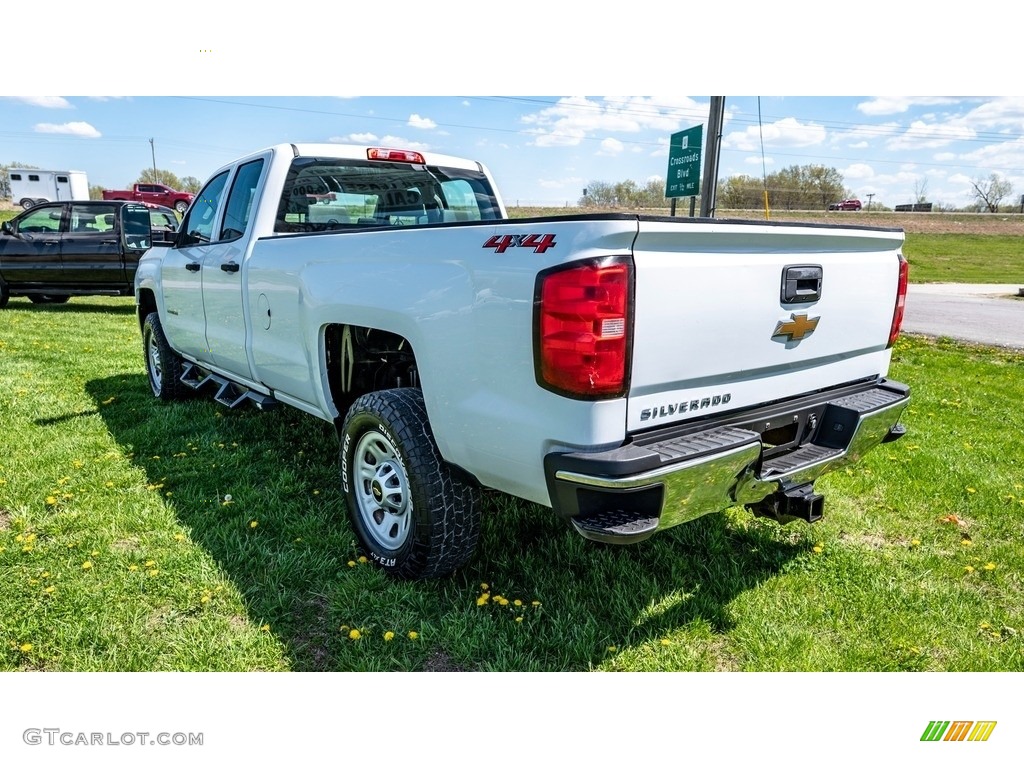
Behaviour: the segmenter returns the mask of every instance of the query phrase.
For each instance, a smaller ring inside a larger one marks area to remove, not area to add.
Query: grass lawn
[[[290,409],[229,411],[207,399],[163,405],[149,395],[131,299],[74,298],[67,305],[35,305],[16,297],[0,315],[0,570],[0,670],[1018,670],[1024,667],[1024,454],[1022,402],[1024,355],[909,338],[898,342],[891,376],[913,386],[907,438],[875,450],[861,465],[818,482],[826,497],[826,518],[820,524],[779,527],[739,509],[705,517],[633,547],[617,548],[586,543],[542,508],[496,495],[487,497],[481,545],[472,562],[452,578],[420,583],[393,582],[360,558],[345,518],[337,474],[337,441],[329,425]]]

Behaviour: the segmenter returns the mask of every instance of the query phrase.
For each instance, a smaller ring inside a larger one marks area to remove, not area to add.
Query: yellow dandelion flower
[[[179,542],[183,541],[185,538],[184,534],[180,533],[178,533],[174,535],[174,539]]]
[[[350,629],[348,625],[341,625],[339,629],[339,631],[343,633],[347,633]]]
[[[385,642],[391,642],[394,638],[396,634],[392,631],[387,631],[383,633],[383,638]]]
[[[254,528],[258,527],[259,523],[257,520],[254,520],[250,521],[249,526],[252,529],[256,529]]]
[[[362,564],[365,564],[369,562],[367,558],[364,556],[359,556],[358,558],[358,562]]]
[[[88,561],[84,561],[81,567],[82,567],[83,570],[88,570],[92,568],[93,566],[92,562]]]
[[[151,569],[147,572],[149,576],[155,576],[159,574],[159,569],[153,568],[155,569]]]
[[[353,568],[356,566],[356,562],[350,559],[347,563],[348,567]]]
[[[20,543],[24,541],[24,536],[23,534],[19,534],[15,536],[15,541]]]
[[[484,592],[489,591],[489,585],[486,583],[481,583],[480,586],[481,591]]]
[[[360,630],[356,629],[352,629],[348,634],[349,639],[354,640],[358,640],[361,638],[361,634]]]
[[[983,622],[979,624],[979,628],[982,629],[990,629],[991,625],[987,622]]]
[[[911,540],[910,545],[911,547],[915,547],[920,546],[921,543],[920,540],[915,538]]]
[[[539,607],[541,606],[541,602],[537,600],[533,600],[530,604],[534,607]]]
[[[662,640],[661,638],[660,644],[663,646],[667,646],[671,645],[671,641],[667,638],[663,638]]]
[[[988,562],[983,566],[985,570],[990,571],[996,569],[996,564],[992,562]]]
[[[609,652],[616,652],[617,650],[617,646],[613,645],[609,645],[606,650]]]
[[[966,573],[972,573],[975,571],[974,567],[970,565],[965,565],[964,569]]]
[[[50,575],[51,574],[47,571],[43,571],[41,575],[41,578],[48,578]]]
[[[408,638],[411,640],[415,640],[419,637],[419,633],[415,631],[410,631],[408,634]]]
[[[114,487],[114,483],[112,481],[108,481],[104,484],[106,488],[110,488]]]
[[[813,552],[818,553],[822,553],[823,551],[823,547],[819,545],[815,545],[813,548]]]
[[[487,592],[477,598],[476,603],[478,606],[482,606],[488,603],[490,596]]]
[[[977,492],[975,488],[971,487],[966,487],[966,492],[970,494],[973,494]]]
[[[49,585],[51,586],[47,586],[44,590],[44,592],[48,594],[52,594],[55,590],[55,586]]]
[[[203,604],[209,603],[211,599],[210,595],[206,594],[205,594],[201,597],[200,602]]]
[[[517,616],[515,619],[516,623],[520,623],[523,621],[523,617],[521,616]]]
[[[521,600],[517,599],[513,601],[513,604],[517,607],[521,607],[523,604]]]
[[[47,506],[53,506],[57,504],[57,499],[52,495],[46,497],[45,502]]]
[[[961,540],[961,545],[964,546],[972,546],[973,543],[971,539],[967,538],[965,538]]]
[[[261,631],[265,632],[269,632],[271,628],[269,624],[263,624],[260,629]]]
[[[148,560],[144,563],[145,567],[150,568],[154,566],[156,564],[154,560]]]
[[[33,649],[33,645],[30,643],[24,643],[19,646],[19,650],[23,653],[29,653]]]
[[[129,565],[129,571],[137,571],[140,567],[136,564],[133,564]]]

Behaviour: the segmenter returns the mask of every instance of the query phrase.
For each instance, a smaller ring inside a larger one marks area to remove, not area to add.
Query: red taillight
[[[367,156],[369,160],[375,160],[397,162],[405,162],[419,164],[425,164],[425,159],[421,153],[414,151],[383,148],[367,148]]]
[[[909,266],[907,261],[902,254],[898,254],[899,262],[899,274],[897,295],[887,347],[892,347],[900,333],[903,321],[908,284]]]
[[[567,395],[593,399],[617,397],[626,394],[630,328],[631,268],[629,262],[591,263],[542,274],[538,281],[536,320],[536,356],[538,381],[542,386]]]

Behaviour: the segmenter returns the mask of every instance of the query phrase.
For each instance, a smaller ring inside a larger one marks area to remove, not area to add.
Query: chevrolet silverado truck
[[[148,380],[155,398],[173,401],[205,388],[223,405],[290,406],[335,424],[339,440],[340,480],[353,533],[369,556],[389,573],[404,578],[434,577],[454,571],[471,557],[480,531],[481,489],[494,489],[551,508],[585,538],[612,543],[638,542],[662,530],[738,504],[782,523],[821,518],[824,499],[813,490],[817,478],[904,434],[899,420],[910,390],[885,376],[903,317],[907,280],[902,231],[878,228],[604,214],[509,219],[488,170],[478,162],[437,154],[373,147],[283,144],[247,156],[216,171],[197,197],[170,248],[153,249],[141,259],[136,277],[136,305]]]
[[[171,209],[121,201],[84,201],[43,203],[0,225],[0,308],[6,306],[11,296],[26,296],[34,303],[65,303],[74,295],[133,296],[136,268],[141,254],[156,244],[168,241],[177,228],[177,216]]]
[[[161,205],[171,208],[183,215],[188,208],[194,198],[193,194],[175,190],[163,184],[147,184],[137,183],[129,190],[103,190],[102,195],[103,200],[116,200],[131,201]]]

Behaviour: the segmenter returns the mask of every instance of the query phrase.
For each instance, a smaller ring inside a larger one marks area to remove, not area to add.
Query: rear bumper
[[[807,397],[705,423],[666,429],[634,437],[633,441],[617,449],[596,453],[549,454],[545,461],[547,483],[555,511],[571,520],[578,532],[586,538],[613,543],[640,541],[660,530],[739,504],[756,504],[772,494],[811,484],[826,473],[857,461],[878,444],[899,438],[905,432],[898,421],[909,400],[909,387],[895,382],[883,380]],[[764,436],[777,440],[781,433],[792,438],[783,446],[767,444]]]

